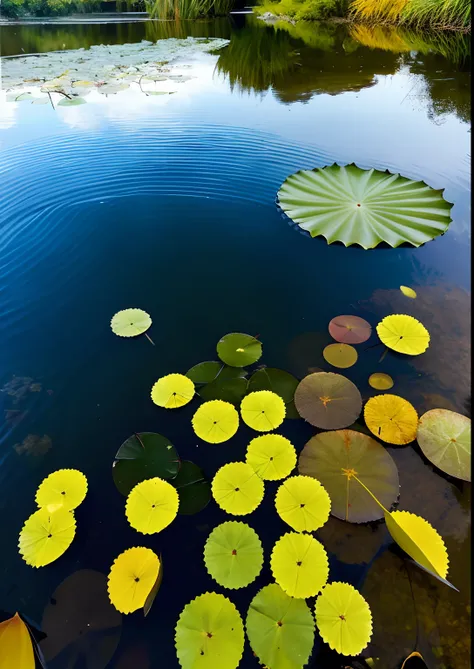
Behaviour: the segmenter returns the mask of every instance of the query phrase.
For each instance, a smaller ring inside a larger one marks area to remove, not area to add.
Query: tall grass
[[[166,19],[195,19],[208,16],[220,16],[227,15],[231,10],[234,4],[234,0],[146,0],[146,6],[151,18]]]
[[[418,28],[453,29],[461,29],[470,30],[471,24],[471,0],[353,0],[350,10],[351,17],[357,21],[364,21],[372,23],[390,23]]]

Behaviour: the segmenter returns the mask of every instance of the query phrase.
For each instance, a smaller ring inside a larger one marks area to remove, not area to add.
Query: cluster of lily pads
[[[442,538],[427,521],[411,512],[392,510],[399,499],[398,467],[381,442],[403,446],[417,440],[424,454],[443,472],[470,481],[470,419],[449,410],[432,409],[419,418],[415,408],[404,398],[383,392],[368,399],[364,407],[359,390],[349,379],[335,372],[313,372],[300,381],[283,370],[261,367],[248,376],[246,367],[260,361],[263,345],[256,336],[231,332],[216,343],[218,360],[199,363],[186,372],[164,375],[151,387],[151,400],[164,410],[176,410],[198,398],[202,400],[191,420],[196,435],[207,443],[220,444],[234,437],[241,421],[260,434],[249,441],[243,461],[227,463],[216,472],[210,484],[196,464],[181,461],[175,448],[165,437],[154,433],[136,433],[124,442],[116,454],[112,472],[117,489],[126,497],[125,514],[132,528],[145,535],[161,532],[181,513],[196,513],[212,498],[229,516],[248,516],[262,503],[266,481],[281,481],[275,496],[275,510],[290,529],[274,544],[269,562],[275,582],[263,587],[251,601],[245,623],[250,646],[261,662],[270,667],[302,668],[312,651],[316,626],[325,643],[342,655],[357,655],[369,644],[373,619],[368,604],[357,590],[347,583],[330,582],[327,552],[312,533],[322,527],[331,515],[349,522],[360,523],[384,519],[392,538],[417,565],[447,585],[448,555]],[[175,637],[177,656],[183,669],[199,666],[232,669],[240,663],[244,646],[244,621],[228,597],[207,591],[186,605],[176,623]],[[45,479],[35,496],[39,509],[26,522],[20,533],[20,554],[30,566],[41,567],[57,559],[71,544],[75,530],[74,511],[87,494],[85,475],[75,470],[60,470]],[[232,590],[250,585],[263,567],[263,548],[257,533],[246,523],[230,519],[211,530],[202,551],[207,572],[219,585]],[[127,614],[142,609],[147,615],[163,578],[162,558],[143,545],[124,550],[113,562],[108,578],[109,600],[119,612]],[[324,350],[325,361],[336,367],[348,367],[357,361],[357,345],[369,340],[373,327],[361,317],[344,315],[333,318],[327,327],[335,342]],[[410,315],[391,314],[376,325],[377,336],[387,348],[406,355],[420,355],[429,347],[430,335],[424,326]],[[125,309],[111,319],[112,332],[122,337],[148,336],[153,319],[141,309]],[[275,432],[287,417],[304,419],[319,430],[298,454],[289,439]],[[389,376],[374,372],[368,381],[375,390],[388,390],[395,384]],[[402,286],[403,295],[416,299],[413,289]],[[369,434],[356,423],[362,412]],[[314,613],[305,600],[316,597]]]
[[[190,67],[175,62],[178,57],[182,58],[219,49],[227,45],[229,40],[215,38],[209,39],[189,37],[185,39],[158,40],[155,44],[144,40],[140,43],[108,46],[100,45],[88,48],[6,59],[2,64],[2,87],[8,91],[7,102],[29,101],[33,104],[47,104],[60,95],[58,106],[73,106],[87,103],[86,96],[93,91],[107,96],[116,94],[129,88],[131,84],[137,84],[136,89],[146,95],[169,95],[176,91],[156,88],[156,82],[166,82],[168,87],[188,81],[194,75],[173,72],[174,67]],[[36,95],[37,90],[45,95]],[[25,86],[32,90],[24,91]]]

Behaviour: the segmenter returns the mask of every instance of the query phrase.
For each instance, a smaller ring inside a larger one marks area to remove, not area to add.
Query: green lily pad
[[[217,361],[205,361],[194,366],[186,372],[186,376],[192,380],[196,386],[210,383],[218,379],[227,379],[243,378],[247,376],[246,370],[229,366]]]
[[[41,105],[47,104],[51,102],[50,101],[48,97],[39,97],[32,100],[32,104]]]
[[[190,461],[182,461],[178,475],[169,482],[178,490],[179,500],[179,504],[178,513],[182,515],[193,515],[204,509],[207,505],[212,497],[211,486],[210,482],[206,479],[203,472],[197,465]]]
[[[235,367],[243,367],[254,363],[262,356],[262,343],[257,339],[249,335],[240,333],[230,333],[221,338],[217,345],[217,353],[219,357],[225,364]]]
[[[204,549],[204,561],[208,572],[219,585],[232,589],[245,587],[255,580],[262,569],[263,561],[263,548],[257,533],[248,525],[242,522],[234,521],[228,521],[214,528],[207,540]]]
[[[125,441],[117,452],[115,458],[112,471],[114,482],[118,490],[126,497],[138,483],[151,478],[158,477],[166,480],[175,478],[180,468],[180,461],[177,451],[167,438],[157,433],[147,432],[134,434]]]
[[[247,391],[246,369],[227,366],[221,362],[208,361],[199,364],[190,369],[186,374],[197,386],[196,393],[205,401],[209,401],[218,399],[232,403],[235,406],[239,406]]]
[[[331,500],[331,515],[349,522],[360,523],[378,520],[384,517],[384,513],[380,506],[353,477],[355,475],[388,510],[397,499],[399,494],[399,480],[397,466],[387,450],[374,439],[360,432],[347,429],[321,433],[311,438],[306,444],[300,454],[298,462],[298,470],[301,475],[311,476],[317,479],[327,491]]]
[[[60,102],[59,101],[57,106],[75,106],[79,105],[86,104],[86,100],[80,97],[74,97],[72,98],[63,98]]]
[[[301,669],[307,663],[313,647],[315,625],[313,617],[309,608],[304,600],[290,597],[275,582],[262,588],[253,599],[248,610],[246,622],[247,635],[252,649],[259,659],[261,663],[273,669]]]
[[[129,88],[129,84],[125,83],[111,83],[109,84],[105,84],[99,87],[98,88],[98,92],[105,95],[114,94],[125,90]]]
[[[437,467],[447,474],[466,481],[471,481],[471,419],[458,413],[445,409],[433,409],[422,415],[419,421],[417,432],[417,441],[425,456]]]
[[[8,94],[6,98],[7,102],[19,102],[27,100],[32,100],[34,96],[30,93],[26,92],[24,93],[16,93]]]
[[[365,249],[374,248],[383,241],[394,248],[406,242],[417,247],[446,232],[451,220],[450,211],[453,205],[443,198],[443,190],[435,190],[422,181],[414,181],[398,174],[373,169],[365,170],[353,164],[342,166],[334,164],[326,167],[300,171],[286,178],[278,193],[278,204],[291,220],[310,233],[312,237],[323,235],[328,243],[341,242],[346,246],[357,244]]]
[[[298,379],[291,374],[283,370],[275,368],[265,368],[256,371],[249,379],[248,391],[251,392],[262,390],[268,390],[273,392],[280,396],[284,401],[286,405],[286,418],[299,419],[300,417],[296,409],[294,402],[294,393],[299,383]]]

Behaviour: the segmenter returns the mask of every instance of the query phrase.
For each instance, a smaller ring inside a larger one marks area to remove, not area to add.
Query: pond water
[[[394,391],[412,402],[420,414],[431,408],[448,408],[470,416],[470,64],[463,40],[423,42],[412,36],[336,26],[266,26],[251,16],[193,22],[42,23],[0,26],[2,56],[191,36],[228,38],[231,44],[216,53],[203,53],[178,63],[176,71],[194,77],[173,87],[173,95],[146,95],[135,85],[114,95],[90,94],[85,105],[70,108],[7,102],[4,90],[0,102],[1,393],[3,419],[0,447],[2,554],[0,561],[0,609],[23,612],[40,628],[45,607],[54,607],[53,591],[71,573],[86,568],[107,574],[114,557],[132,545],[146,545],[164,556],[164,582],[149,616],[124,616],[122,622],[96,619],[93,633],[77,624],[76,634],[58,641],[51,669],[175,668],[174,625],[184,604],[208,589],[226,593],[206,573],[201,553],[210,529],[227,518],[214,502],[196,516],[181,516],[162,533],[144,538],[129,527],[124,514],[124,500],[112,482],[111,465],[120,444],[133,432],[154,431],[168,436],[183,459],[195,460],[210,478],[224,462],[241,459],[252,433],[244,426],[233,440],[218,447],[198,441],[190,426],[195,403],[174,414],[154,407],[149,395],[152,384],[163,374],[183,372],[200,361],[216,359],[215,346],[221,335],[234,331],[260,335],[264,364],[285,369],[301,378],[315,368],[332,371],[322,357],[322,348],[331,341],[326,325],[336,314],[358,314],[374,325],[388,313],[409,313],[421,320],[431,332],[431,347],[417,359],[388,355],[380,362],[381,348],[360,346],[358,363],[343,373],[358,385],[364,400],[375,393],[366,382],[370,373],[383,370],[395,378]],[[376,668],[396,669],[416,645],[433,669],[467,668],[470,654],[470,485],[441,474],[413,446],[388,448],[400,469],[400,506],[426,518],[443,535],[450,558],[449,578],[459,593],[410,567],[392,550],[385,525],[354,526],[332,518],[317,535],[329,551],[332,580],[344,580],[360,588],[374,612],[374,635],[363,656],[377,659]],[[448,233],[421,247],[382,248],[366,251],[299,234],[276,210],[275,193],[291,172],[336,162],[394,171],[441,189],[454,207]],[[18,532],[33,508],[35,488],[47,473],[65,467],[79,468],[89,479],[89,493],[77,513],[78,532],[69,550],[56,562],[38,571],[27,566],[17,554]],[[272,508],[276,484],[268,484],[263,504],[247,519],[260,535],[265,549],[265,569],[252,585],[229,595],[244,616],[254,594],[272,579],[268,561],[272,545],[286,529]],[[153,346],[143,337],[128,341],[114,336],[109,325],[112,314],[132,305],[151,313]],[[300,450],[315,430],[301,421],[286,420],[281,430]],[[317,640],[309,667],[340,667],[340,659]],[[259,666],[247,643],[241,667]],[[80,611],[88,574],[72,599]],[[400,293],[400,284],[417,289],[416,301]]]

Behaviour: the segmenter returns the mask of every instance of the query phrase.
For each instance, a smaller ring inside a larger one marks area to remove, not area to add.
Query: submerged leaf
[[[146,599],[143,607],[144,617],[146,617],[150,611],[152,607],[159,590],[161,586],[163,577],[163,563],[161,553],[159,559],[159,569],[157,577],[155,582],[149,594]]]
[[[320,433],[309,440],[299,456],[298,469],[300,474],[317,478],[327,491],[331,500],[331,514],[345,521],[359,523],[377,520],[383,517],[383,510],[355,479],[354,475],[371,490],[387,509],[397,500],[399,492],[399,479],[396,464],[385,448],[371,437],[353,430],[340,430]]]
[[[13,617],[0,623],[0,669],[35,669],[35,659],[33,646],[29,631],[26,625],[17,612]]]
[[[269,434],[256,437],[248,444],[246,455],[246,461],[263,480],[279,480],[288,476],[292,471],[296,464],[296,452],[294,447],[288,439],[278,434]]]
[[[285,418],[286,410],[285,404],[282,398],[270,391],[258,391],[248,394],[242,401],[240,409],[243,421],[250,427],[256,431],[267,432],[275,429],[279,427]]]
[[[126,515],[131,527],[144,534],[153,534],[161,531],[169,525],[177,515],[179,504],[179,497],[175,488],[169,483],[155,476],[136,485],[128,496],[126,506]]]
[[[65,552],[72,542],[75,535],[76,525],[73,513],[62,506],[51,512],[46,508],[41,508],[30,516],[24,524],[19,537],[19,552],[26,563],[33,567],[42,567],[56,560]]]
[[[180,461],[177,451],[167,438],[159,434],[150,432],[135,433],[125,441],[116,453],[112,471],[114,483],[121,494],[128,496],[132,489],[139,483],[145,480],[156,477],[167,480],[176,477],[180,468]]]
[[[251,364],[257,361],[262,356],[262,343],[257,339],[249,335],[240,333],[230,333],[221,338],[217,345],[217,353],[220,359],[228,365],[235,367],[243,367]]]
[[[193,399],[195,392],[195,388],[194,384],[188,377],[181,374],[173,373],[160,378],[153,386],[151,392],[151,397],[154,403],[162,408],[173,409],[178,408],[187,404]]]
[[[197,465],[190,461],[182,461],[178,476],[169,482],[177,489],[179,497],[179,503],[178,514],[183,515],[193,515],[204,509],[207,505],[212,497],[211,486],[210,482],[206,479],[204,473]]]
[[[341,343],[336,343],[334,344],[330,344],[323,349],[323,356],[326,361],[334,367],[343,368],[348,368],[352,366],[357,362],[358,356],[356,349],[352,345]]]
[[[226,464],[217,471],[212,482],[212,493],[215,500],[220,507],[229,514],[236,515],[246,515],[252,512],[258,507],[262,500],[264,495],[264,484],[262,480],[255,472],[249,464],[242,462],[234,462]]]
[[[219,400],[213,400],[202,404],[195,413],[192,419],[192,424],[194,431],[198,437],[207,442],[212,443],[221,443],[227,441],[237,432],[239,424],[239,416],[234,406],[230,403]]]
[[[448,474],[466,481],[471,481],[471,419],[458,413],[444,409],[433,409],[422,415],[419,421],[416,438],[421,449],[426,457],[437,467]]]
[[[262,664],[273,669],[300,669],[307,663],[313,647],[314,639],[314,620],[309,608],[304,600],[290,597],[275,582],[261,589],[255,596],[251,602],[247,613],[246,628],[251,648]]]
[[[334,318],[330,321],[328,329],[331,336],[338,342],[349,344],[359,344],[365,342],[370,338],[372,330],[371,325],[365,320],[357,316],[349,315],[341,315]]]
[[[311,532],[320,528],[325,524],[329,517],[331,506],[331,501],[327,492],[320,482],[309,476],[300,476],[292,476],[282,483],[278,489],[275,500],[276,509],[281,518],[297,532]]]
[[[394,248],[406,242],[417,247],[444,233],[451,222],[450,211],[453,205],[442,198],[442,191],[433,189],[421,181],[413,181],[400,175],[373,169],[365,170],[353,164],[342,166],[335,164],[312,170],[302,170],[289,176],[282,185],[278,193],[278,204],[288,217],[313,236],[323,235],[329,244],[338,241],[347,246],[357,244],[366,249],[374,248],[383,241]]]
[[[404,445],[413,441],[416,437],[418,422],[418,416],[416,411],[412,405],[405,399],[395,395],[387,394],[382,394],[369,399],[364,408],[364,418],[367,426],[373,434],[383,441],[391,444],[400,445]]]
[[[426,328],[418,320],[411,316],[403,314],[393,314],[384,318],[376,327],[377,333],[381,341],[389,348],[401,353],[408,355],[419,355],[426,351],[429,345],[430,340],[430,336]]]
[[[344,376],[330,372],[318,372],[306,376],[300,383],[295,393],[295,405],[301,417],[311,424],[322,429],[336,429],[346,427],[355,422],[359,416],[362,408],[362,401],[360,393],[356,386]]]
[[[175,637],[175,643],[178,659],[182,669],[236,669],[242,657],[244,645],[244,633],[242,621],[239,613],[232,602],[222,595],[217,593],[207,592],[193,600],[185,606],[176,624]]]
[[[289,532],[281,537],[276,543],[271,554],[271,569],[276,582],[289,596],[304,599],[317,595],[326,583],[329,575],[329,567],[327,554],[321,543],[308,534],[302,533]]]
[[[235,521],[228,521],[214,528],[207,540],[204,549],[204,560],[207,570],[213,579],[221,586],[233,589],[245,587],[255,580],[261,570],[263,563],[263,549],[258,535],[251,527],[244,523]]]
[[[144,607],[147,600],[158,579],[161,567],[159,558],[151,549],[143,547],[134,547],[124,551],[115,560],[110,570],[108,578],[108,590],[110,601],[119,612],[128,614]]]
[[[44,479],[37,490],[35,499],[39,508],[46,507],[49,511],[53,511],[58,508],[62,507],[68,510],[73,510],[81,504],[87,493],[87,480],[84,474],[78,470],[68,469],[62,469],[54,472]]]
[[[117,312],[113,317],[111,321],[111,327],[113,332],[117,335],[123,337],[133,337],[144,333],[148,330],[152,323],[151,317],[144,310],[132,308]]]
[[[359,592],[350,584],[338,582],[334,582],[325,586],[317,599],[315,608],[316,624],[323,640],[334,650],[343,655],[358,655],[368,644],[372,635],[372,615],[368,604]]]

